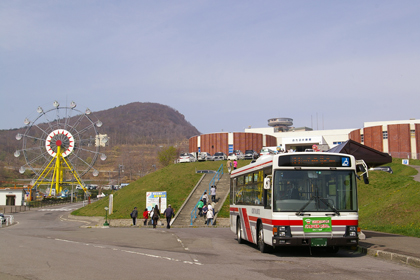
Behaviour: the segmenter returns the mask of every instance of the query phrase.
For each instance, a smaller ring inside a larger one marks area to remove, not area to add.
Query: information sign
[[[149,212],[155,205],[159,205],[157,206],[162,214],[167,207],[167,200],[166,191],[161,191],[163,192],[147,192],[146,195],[146,207],[148,210]]]
[[[331,232],[332,230],[331,221],[331,217],[309,217],[303,219],[303,230],[305,233],[318,232]]]

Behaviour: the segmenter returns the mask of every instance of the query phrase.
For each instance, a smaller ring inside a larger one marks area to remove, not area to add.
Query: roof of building
[[[373,167],[392,162],[392,158],[389,154],[381,152],[352,140],[349,140],[327,151],[329,152],[344,153],[349,154],[354,156],[357,160],[362,158],[369,167]]]

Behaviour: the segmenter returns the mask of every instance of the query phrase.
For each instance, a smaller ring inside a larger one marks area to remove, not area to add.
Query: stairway
[[[197,203],[206,189],[211,203],[211,196],[209,193],[209,184],[216,173],[207,173],[201,181],[201,183],[194,189],[189,198],[172,223],[173,226],[191,226],[191,212]],[[229,174],[223,174],[219,181],[216,184],[216,198],[215,209],[216,213],[220,210],[224,202],[225,197],[229,191]],[[193,220],[193,226],[204,226],[205,217],[198,217]],[[197,212],[198,215],[198,209]]]

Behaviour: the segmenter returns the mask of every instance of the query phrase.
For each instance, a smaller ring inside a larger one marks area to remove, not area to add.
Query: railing
[[[195,205],[192,211],[191,212],[190,225],[193,225],[193,221],[197,218],[197,209],[198,211],[197,205],[198,203],[202,198],[205,192],[210,193],[210,189],[212,185],[216,185],[219,181],[222,175],[224,174],[223,169],[223,164],[221,164],[216,173],[213,177],[209,184],[208,190],[205,190]],[[216,181],[217,179],[217,183]]]

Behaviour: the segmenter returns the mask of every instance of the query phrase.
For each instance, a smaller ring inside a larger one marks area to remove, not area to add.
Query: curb
[[[375,257],[385,260],[396,262],[401,264],[410,265],[417,268],[420,268],[420,258],[413,257],[396,253],[373,249],[364,247],[359,245],[357,251],[363,254],[364,254]]]

